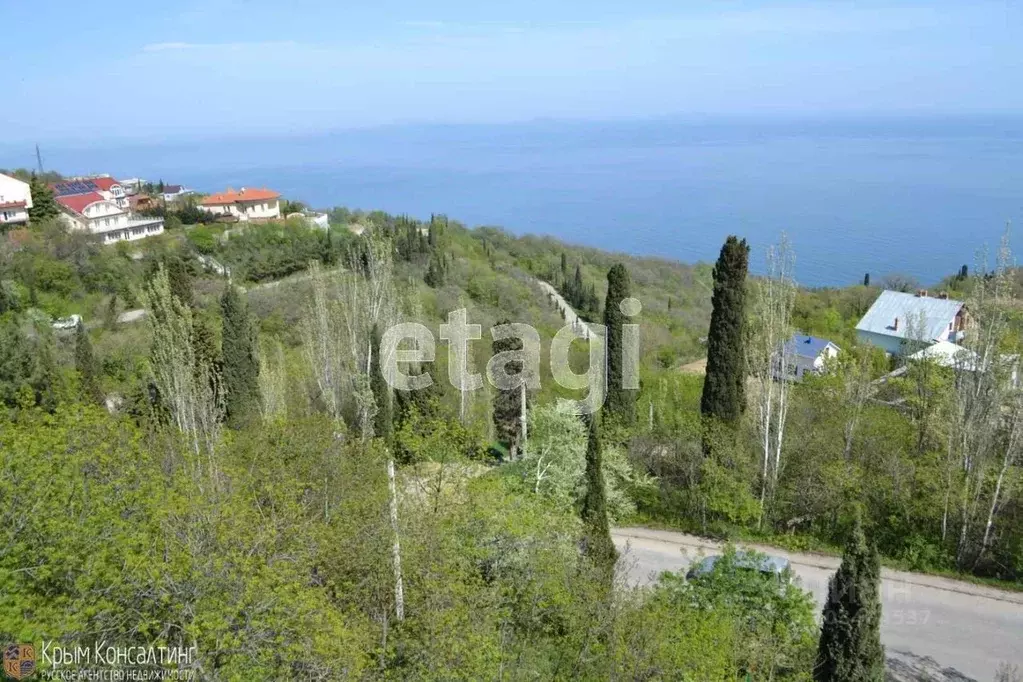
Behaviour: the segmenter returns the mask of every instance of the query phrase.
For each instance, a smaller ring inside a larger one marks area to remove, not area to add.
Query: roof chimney
[[[938,297],[941,299],[946,300],[948,299],[948,293],[947,291],[944,291],[940,292]]]
[[[898,331],[899,325],[899,321],[898,317],[894,317],[893,329],[894,331]]]

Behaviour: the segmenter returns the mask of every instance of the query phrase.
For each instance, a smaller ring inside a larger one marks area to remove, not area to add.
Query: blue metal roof
[[[784,352],[788,355],[793,355],[813,359],[817,358],[831,342],[829,340],[807,335],[796,333],[792,337],[784,346]]]
[[[944,299],[886,290],[878,298],[857,325],[856,330],[905,339],[909,330],[914,329],[914,335],[920,335],[923,342],[938,339],[947,329],[963,305],[963,302],[950,299]]]

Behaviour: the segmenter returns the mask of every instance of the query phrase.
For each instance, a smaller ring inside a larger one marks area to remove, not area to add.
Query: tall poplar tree
[[[613,265],[607,275],[608,289],[604,307],[603,323],[606,327],[607,379],[607,409],[610,415],[621,424],[632,424],[635,420],[636,389],[628,389],[623,386],[623,325],[627,321],[620,308],[621,301],[631,297],[631,284],[629,272],[623,263]]]
[[[371,335],[372,341],[372,350],[370,366],[370,385],[376,408],[376,412],[374,416],[374,436],[384,439],[387,443],[391,441],[393,432],[393,421],[392,392],[383,375],[380,356],[381,340],[381,334],[378,326],[374,324]]]
[[[233,428],[243,427],[259,416],[260,399],[258,378],[259,366],[255,348],[255,335],[245,303],[235,287],[229,283],[221,299],[223,322],[222,349],[222,375],[226,398],[227,422]]]
[[[581,517],[583,524],[583,551],[596,565],[606,569],[609,573],[613,572],[618,555],[611,537],[607,512],[606,493],[603,475],[601,445],[596,415],[589,415],[587,419],[589,428],[585,467],[585,482],[586,488],[582,504]]]
[[[828,597],[823,610],[823,622],[814,673],[815,682],[882,682],[885,678],[885,662],[884,649],[880,641],[881,604],[880,599],[880,559],[876,548],[869,546],[863,531],[859,514],[857,514],[854,528],[846,546],[840,567],[829,583]]]
[[[722,248],[713,272],[714,285],[712,299],[713,307],[707,343],[708,349],[707,368],[701,402],[701,412],[704,417],[710,417],[725,423],[735,423],[744,409],[746,365],[744,336],[746,297],[746,280],[748,268],[749,248],[745,239],[729,236]]]
[[[80,320],[76,327],[75,346],[74,352],[75,368],[80,377],[82,390],[87,399],[97,404],[102,404],[105,398],[99,382],[99,373],[89,338],[83,323]]]

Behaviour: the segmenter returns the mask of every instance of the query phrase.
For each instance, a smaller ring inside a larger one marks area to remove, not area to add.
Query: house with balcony
[[[968,312],[963,302],[950,299],[944,293],[936,297],[929,296],[927,290],[919,290],[916,294],[885,290],[875,301],[856,327],[858,341],[882,348],[891,355],[913,354],[922,348],[941,342],[957,343],[961,341],[969,324]]]
[[[28,210],[33,207],[30,185],[16,178],[0,174],[0,224],[5,230],[8,226],[24,224],[29,221]]]
[[[163,233],[164,223],[162,218],[137,217],[121,207],[115,199],[106,197],[98,191],[89,191],[70,194],[66,193],[57,196],[56,200],[61,210],[61,218],[70,230],[85,231],[100,238],[105,245],[122,241],[132,241]],[[65,191],[82,187],[69,188],[65,187]]]
[[[281,218],[279,200],[280,194],[271,190],[246,188],[242,187],[238,192],[228,187],[226,192],[210,195],[201,201],[200,208],[210,213],[218,218],[233,222],[259,221],[276,220]]]
[[[129,206],[128,195],[123,186],[116,180],[108,176],[90,176],[70,179],[51,185],[56,197],[93,192],[98,193],[107,200],[114,203],[123,210],[127,210]]]

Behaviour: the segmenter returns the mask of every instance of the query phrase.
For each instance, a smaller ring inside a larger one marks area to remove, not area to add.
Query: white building
[[[105,244],[114,243],[118,241],[131,241],[162,233],[164,229],[163,218],[136,218],[120,207],[114,198],[108,199],[97,191],[79,194],[66,194],[55,198],[61,209],[61,217],[70,229],[87,231],[100,237]]]
[[[303,212],[297,212],[289,214],[285,217],[289,220],[294,219],[301,219],[307,222],[310,227],[317,228],[325,230],[329,230],[329,214],[310,211]]]
[[[265,189],[248,189],[243,187],[237,192],[229,188],[226,192],[209,196],[202,201],[199,207],[216,216],[232,219],[239,221],[280,219],[279,193]]]
[[[123,210],[128,210],[129,206],[128,194],[118,181],[109,176],[93,176],[68,179],[62,182],[51,185],[56,197],[93,193],[97,193],[107,200],[112,202]]]
[[[29,222],[28,209],[33,207],[32,198],[29,184],[20,180],[0,173],[0,225],[23,224]]]
[[[193,193],[193,191],[181,185],[165,185],[163,190],[162,197],[165,202],[173,202],[186,195]]]
[[[836,357],[840,351],[839,347],[828,340],[797,333],[781,347],[781,352],[785,357],[785,373],[790,380],[801,381],[806,373],[820,374],[825,370],[827,361]],[[777,353],[774,359],[774,377],[778,380],[782,379],[781,359]]]
[[[141,191],[142,186],[146,184],[145,179],[135,177],[134,178],[120,179],[118,182],[122,187],[127,195],[131,196],[136,194]]]
[[[946,296],[930,297],[924,289],[914,294],[885,290],[878,298],[856,326],[858,341],[879,347],[894,355],[903,355],[907,349],[912,353],[920,347],[944,341],[955,343],[961,340],[969,323],[968,315],[963,302],[950,299]]]

